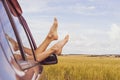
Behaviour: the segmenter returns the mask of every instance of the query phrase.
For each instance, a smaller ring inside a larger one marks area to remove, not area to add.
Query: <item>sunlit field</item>
[[[40,80],[120,80],[120,58],[110,57],[90,57],[75,55],[76,56],[73,55],[69,56],[62,56],[58,57],[59,59],[59,63],[56,65],[44,66],[44,70]]]

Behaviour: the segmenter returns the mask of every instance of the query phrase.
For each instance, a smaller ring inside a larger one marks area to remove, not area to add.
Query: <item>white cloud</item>
[[[90,5],[80,2],[82,3],[77,3],[72,0],[74,4],[65,3],[68,1],[62,0],[57,0],[59,1],[53,0],[35,0],[37,1],[31,0],[24,0],[26,1],[19,0],[22,5],[23,9],[26,14],[31,13],[37,13],[37,15],[39,15],[39,13],[41,13],[40,16],[37,16],[29,15],[31,18],[27,18],[29,19],[27,20],[31,26],[32,32],[33,30],[34,35],[38,41],[37,42],[41,43],[45,36],[49,30],[50,26],[52,25],[52,21],[54,14],[56,14],[63,13],[59,15],[58,14],[60,20],[57,20],[60,22],[58,31],[60,36],[59,36],[60,38],[58,39],[63,39],[63,38],[67,33],[70,34],[70,40],[66,46],[65,47],[63,51],[70,53],[78,52],[79,53],[80,51],[85,52],[97,52],[101,53],[104,52],[108,52],[118,50],[118,49],[120,46],[118,44],[120,40],[120,26],[116,24],[113,24],[111,27],[110,31],[107,33],[107,31],[103,29],[106,27],[101,27],[102,30],[99,30],[99,24],[95,25],[97,21],[101,21],[96,19],[98,18],[96,17],[95,16],[94,27],[95,27],[94,29],[89,26],[93,23],[87,23],[88,18],[84,18],[82,19],[87,21],[85,23],[82,23],[78,15],[76,16],[75,14],[90,15],[101,17],[103,21],[105,18],[105,20],[110,22],[110,18],[108,21],[107,18],[103,17],[103,15],[105,16],[106,14],[110,14],[113,12],[108,11],[108,13],[106,8],[104,8],[105,6],[108,2],[105,0],[88,0],[92,2],[88,4]],[[88,27],[84,27],[84,25],[80,25],[80,21],[82,24],[87,24]],[[68,14],[72,15],[76,17],[76,19],[72,19],[72,16],[70,16]],[[44,15],[44,13],[47,13],[47,15]],[[53,4],[56,3],[60,5]],[[49,16],[49,13],[53,13],[51,14]],[[71,22],[66,22],[68,21],[70,21],[71,19]],[[110,24],[106,22],[104,22],[107,24]],[[104,26],[104,24],[100,26]],[[66,15],[68,15],[67,18]],[[68,19],[68,16],[70,17]],[[99,3],[100,1],[100,4],[98,4]],[[60,4],[63,3],[65,4]],[[49,5],[51,4],[52,6]],[[90,19],[93,20],[94,20],[94,19]],[[101,7],[102,5],[102,9]],[[102,14],[102,18],[101,16]],[[84,0],[83,1],[84,3]],[[97,1],[97,4],[96,3]],[[111,10],[111,7],[110,8]],[[65,20],[66,18],[66,21]],[[101,22],[102,23],[102,20]]]
[[[32,0],[24,0],[26,1],[19,0],[19,2],[21,6],[24,11],[24,12],[29,13],[41,12],[40,11],[42,12],[44,9],[44,8],[49,7],[47,5],[50,0],[38,0],[34,1]]]
[[[109,34],[110,37],[112,41],[116,41],[120,40],[120,26],[116,24],[112,24]]]
[[[83,13],[95,10],[97,8],[94,6],[84,6],[79,4],[75,4],[77,5],[74,5],[70,7],[72,9],[70,10],[76,13]]]
[[[77,3],[73,1],[74,2],[74,6],[73,4],[71,5],[68,3],[66,3],[66,6],[65,4],[63,5],[56,6],[58,5],[54,6],[50,6],[48,5],[52,3],[56,3],[56,1],[54,0],[43,0],[45,1],[37,0],[38,1],[29,0],[29,3],[28,0],[22,1],[21,0],[19,1],[22,8],[24,12],[28,14],[29,13],[38,13],[43,12],[48,13],[53,12],[54,13],[58,12],[67,13],[75,13],[79,14],[84,13],[95,10],[97,8],[95,6],[91,5],[90,6],[84,5],[82,3],[82,5],[79,3]],[[64,1],[57,1],[57,4],[59,2],[60,3]]]
[[[120,30],[119,26],[113,25],[110,31],[108,31],[112,34],[108,35],[108,32],[104,30],[94,29],[83,29],[79,27],[78,29],[77,27],[78,31],[77,30],[75,31],[77,32],[73,32],[70,34],[71,38],[67,47],[69,47],[69,50],[65,49],[70,53],[74,53],[73,52],[77,53],[79,52],[84,54],[85,53],[89,53],[94,54],[98,53],[99,54],[107,54],[107,53],[109,54],[114,53],[112,54],[119,53],[120,43],[120,39],[119,35],[120,31],[118,30]],[[111,42],[109,37],[113,37],[111,38],[116,40],[113,42]],[[72,52],[69,51],[72,50]],[[81,31],[78,30],[83,30]]]

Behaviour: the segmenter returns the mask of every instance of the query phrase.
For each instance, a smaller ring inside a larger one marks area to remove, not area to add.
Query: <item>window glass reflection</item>
[[[15,80],[15,74],[11,67],[7,61],[7,60],[2,49],[1,44],[0,47],[0,57],[1,55],[0,62],[0,67],[1,65],[0,70],[0,80]],[[7,74],[7,78],[6,76]],[[0,25],[0,27],[1,27],[1,26]],[[3,62],[4,62],[4,63],[3,64]]]
[[[3,47],[5,51],[6,54],[7,52],[7,56],[10,62],[11,57],[13,56],[10,48],[9,47],[8,43],[5,37],[5,35],[3,31],[3,29],[6,25],[7,27],[9,23],[10,24],[7,17],[6,18],[6,14],[3,7],[2,3],[0,1],[0,14],[1,12],[0,19],[0,42],[1,42]],[[11,33],[11,31],[7,29],[7,31]],[[9,34],[9,33],[8,32],[8,34]]]
[[[13,29],[11,23],[7,14],[4,7],[3,6],[1,2],[0,4],[0,25],[2,26],[1,29],[3,29],[4,33],[3,31],[0,35],[0,39],[3,44],[1,45],[3,45],[5,50],[7,54],[7,56],[10,62],[11,58],[11,56],[14,55],[14,56],[21,67],[22,69],[26,69],[35,65],[37,63],[32,60],[33,61],[24,61],[22,57],[20,52],[18,43]],[[21,44],[24,44],[22,45],[28,48],[30,48],[29,42],[27,38],[26,34],[22,26],[19,22],[18,18],[13,16],[12,14],[11,14],[14,21],[17,29],[20,36],[20,38],[22,42]],[[27,56],[28,56],[25,52],[24,54]],[[6,50],[7,49],[9,50]]]

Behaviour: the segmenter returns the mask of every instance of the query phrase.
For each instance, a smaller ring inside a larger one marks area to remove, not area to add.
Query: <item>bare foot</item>
[[[6,34],[5,34],[7,39],[9,40],[13,47],[14,51],[15,51],[19,50],[18,43],[13,39]]]
[[[69,35],[66,35],[68,36],[64,36],[66,37],[62,40],[56,43],[52,48],[52,49],[56,50],[55,54],[60,55],[62,51],[62,49],[66,43],[67,43],[69,39]]]
[[[53,40],[57,40],[58,38],[57,30],[58,26],[58,23],[56,18],[54,18],[54,22],[48,34],[48,38],[52,39]]]

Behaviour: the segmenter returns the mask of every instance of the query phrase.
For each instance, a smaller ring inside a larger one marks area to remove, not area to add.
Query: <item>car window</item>
[[[10,66],[8,61],[7,60],[5,56],[5,54],[0,44],[0,58],[1,56],[0,61],[0,80],[15,80],[15,75],[14,71],[13,71],[11,66]],[[6,78],[6,76],[7,76],[7,77]]]
[[[7,79],[11,80],[15,80],[16,76],[15,78],[15,71],[13,70],[13,66],[11,62],[12,62],[12,59],[14,59],[12,52],[9,46],[8,42],[5,37],[5,35],[3,29],[2,19],[1,16],[4,16],[3,15],[2,9],[3,10],[4,9],[1,0],[0,3],[0,11],[1,15],[0,14],[0,58],[1,56],[0,61],[0,80],[7,80]]]
[[[10,48],[9,47],[8,43],[5,37],[5,35],[3,31],[3,26],[5,25],[9,26],[7,25],[10,24],[7,20],[7,18],[5,21],[6,15],[5,17],[6,13],[5,14],[4,9],[2,3],[0,1],[0,42],[1,42],[3,47],[5,51],[5,53],[7,53],[8,60],[10,61],[12,56],[13,56]],[[4,18],[3,19],[3,17],[4,17]],[[10,32],[11,32],[11,31],[10,30]]]
[[[0,36],[2,41],[0,42],[2,42],[6,41],[7,42],[2,44],[6,47],[4,48],[11,46],[10,47],[11,52],[12,50],[13,55],[21,67],[22,69],[27,68],[31,66],[33,66],[30,61],[29,63],[27,59],[27,61],[23,61],[22,58],[21,51],[20,53],[19,47],[16,36],[15,37],[15,33],[12,26],[8,16],[6,12],[4,7],[3,6],[1,2],[0,7],[0,20],[2,28],[4,32],[2,36]],[[30,44],[29,46],[29,41],[28,40],[25,32],[23,28],[19,22],[18,18],[13,16],[11,13],[12,17],[13,21],[14,19],[13,23],[14,22],[17,29],[18,33],[20,36],[21,41],[22,43],[21,44],[26,47],[30,49],[31,49]],[[6,52],[8,54],[7,56],[9,59],[12,54],[9,54],[9,51],[8,53]],[[25,52],[23,53],[27,56],[26,57],[28,56]],[[6,38],[1,38],[5,36],[6,36]],[[28,66],[23,66],[23,65],[27,65]],[[16,46],[17,43],[17,48]],[[9,46],[8,45],[9,42]],[[32,65],[29,65],[30,64]]]

